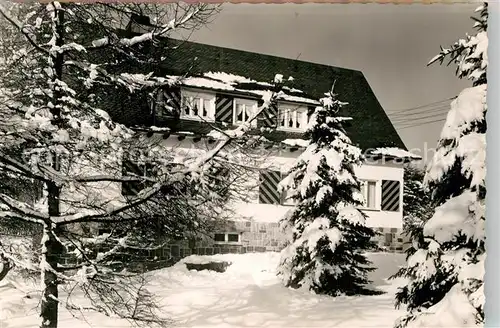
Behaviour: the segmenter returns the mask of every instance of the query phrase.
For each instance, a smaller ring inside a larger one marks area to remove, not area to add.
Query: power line
[[[435,102],[422,105],[415,107],[408,108],[396,111],[386,113],[389,115],[412,111],[418,109],[420,109],[428,107],[432,105],[438,104],[452,100],[456,98],[457,97],[451,97],[453,98],[444,99],[440,101]]]
[[[398,119],[396,118],[411,116],[428,113],[429,112],[444,110],[448,111],[450,108],[450,106],[446,104],[445,105],[441,105],[436,107],[427,109],[422,111],[407,113],[402,113],[393,115],[389,115],[388,114],[389,118],[393,118]]]
[[[441,117],[448,113],[444,112],[446,113],[436,113],[438,114],[424,116],[417,118],[401,119],[398,121],[393,122],[393,123],[398,124],[405,123],[409,123],[425,119],[436,117]]]
[[[409,128],[417,127],[419,126],[426,125],[439,122],[445,121],[447,119],[438,119],[440,120],[435,120],[424,122],[417,124],[412,124],[405,126],[397,128],[395,129],[401,130]]]
[[[415,121],[420,120],[423,118],[431,117],[435,116],[446,116],[448,113],[448,111],[439,111],[437,112],[431,112],[426,115],[421,115],[417,117],[404,117],[391,119],[391,122],[396,123],[404,122],[409,121]]]

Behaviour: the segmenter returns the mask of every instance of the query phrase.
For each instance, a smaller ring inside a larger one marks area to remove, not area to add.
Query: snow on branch
[[[47,177],[32,171],[29,167],[14,159],[7,155],[0,153],[0,167],[4,170],[9,171],[13,173],[21,174],[31,178],[43,181],[48,181]]]
[[[49,216],[45,214],[39,212],[30,206],[23,202],[18,201],[0,192],[0,205],[3,204],[7,206],[9,210],[7,211],[0,211],[0,216],[12,217],[18,219],[26,221],[38,223],[42,223],[48,220]]]
[[[400,158],[421,159],[421,157],[403,149],[395,147],[388,147],[384,148],[378,148],[374,149],[369,152],[372,155],[383,155],[398,158]]]
[[[126,47],[130,47],[143,42],[153,40],[154,38],[162,36],[176,29],[181,28],[202,10],[203,7],[197,6],[194,10],[188,13],[183,17],[179,20],[173,19],[167,23],[155,29],[154,31],[135,36],[131,38],[119,38],[116,44]],[[102,38],[96,39],[91,42],[92,46],[88,49],[97,48],[102,48],[114,44],[109,37],[104,37]]]
[[[130,209],[132,209],[146,202],[161,191],[164,185],[163,183],[157,183],[149,188],[143,190],[132,200],[125,204],[110,210],[103,209],[94,211],[82,212],[74,214],[61,216],[52,218],[56,224],[62,225],[67,224],[83,222],[112,222],[114,216],[117,216]],[[123,222],[123,219],[119,220]]]

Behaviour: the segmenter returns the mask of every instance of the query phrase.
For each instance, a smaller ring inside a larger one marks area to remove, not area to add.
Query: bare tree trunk
[[[0,263],[2,266],[2,267],[0,271],[0,281],[3,280],[10,270],[11,270],[12,266],[10,261],[5,257],[3,253],[0,253]]]
[[[42,321],[41,328],[57,328],[58,324],[58,289],[59,281],[57,275],[58,266],[63,250],[63,246],[55,234],[54,227],[50,219],[44,226],[41,264],[42,268],[43,292],[41,308],[41,315]],[[47,194],[48,213],[50,217],[56,217],[60,215],[60,197],[61,189],[55,182],[47,182]],[[55,44],[60,47],[64,45],[64,8],[53,8],[55,16],[53,20],[52,32],[55,38]],[[59,87],[54,87],[53,92],[53,100],[54,106],[50,108],[53,115],[52,124],[60,128],[63,123],[60,116],[61,112],[61,99],[63,95]],[[63,64],[64,56],[63,52],[51,53],[51,58],[53,73],[53,84],[57,80],[62,81],[63,73]],[[59,171],[60,167],[59,158],[58,154],[52,153],[52,166],[54,170]],[[65,7],[62,3],[60,7]]]
[[[43,291],[41,307],[41,315],[42,321],[41,328],[57,328],[58,324],[58,285],[59,283],[56,271],[63,247],[54,234],[50,226],[45,225],[44,228],[41,265],[42,263],[42,275]]]

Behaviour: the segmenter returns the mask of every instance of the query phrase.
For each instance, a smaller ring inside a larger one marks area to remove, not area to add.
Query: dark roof
[[[155,68],[155,74],[169,74],[178,75],[187,74],[196,75],[208,72],[223,72],[246,77],[259,82],[271,82],[276,74],[283,74],[285,78],[291,76],[295,79],[290,86],[300,90],[318,99],[331,89],[332,84],[335,80],[335,92],[339,95],[339,100],[349,102],[338,115],[353,117],[352,123],[346,127],[347,133],[354,143],[363,149],[382,147],[395,147],[407,149],[373,92],[364,75],[359,71],[267,55],[192,42],[169,39],[162,39],[159,47],[152,49],[148,47],[148,51],[160,51],[163,58],[159,68]],[[140,123],[144,113],[126,113],[122,112],[119,116],[119,121],[128,120],[124,123]]]

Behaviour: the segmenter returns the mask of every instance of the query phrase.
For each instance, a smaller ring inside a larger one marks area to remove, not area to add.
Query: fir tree
[[[435,207],[433,201],[432,203],[430,192],[424,186],[423,181],[425,174],[424,170],[414,166],[409,165],[404,167],[404,187],[403,210],[403,233],[412,241],[406,251],[408,256],[412,255],[419,246],[414,243],[417,241],[422,240],[422,234],[423,224],[432,216]]]
[[[285,226],[290,227],[293,234],[291,242],[283,251],[278,274],[287,286],[294,288],[305,287],[319,294],[325,294],[333,296],[362,294],[370,291],[365,287],[369,282],[367,275],[372,269],[370,263],[363,253],[376,245],[370,239],[376,235],[373,230],[365,225],[366,216],[356,208],[362,201],[359,182],[354,173],[354,167],[362,163],[361,150],[352,144],[341,124],[350,118],[336,117],[338,111],[346,104],[338,100],[332,88],[331,92],[321,99],[322,106],[317,107],[312,115],[306,135],[310,143],[288,175],[280,184],[280,188],[288,191],[298,204],[293,212],[284,220]]]
[[[415,249],[408,257],[406,266],[401,269],[397,276],[404,277],[410,281],[396,294],[396,306],[405,305],[408,313],[396,322],[396,327],[461,326],[481,325],[484,320],[484,287],[485,233],[484,229],[485,219],[484,211],[485,187],[485,154],[486,108],[487,28],[487,3],[477,9],[481,18],[474,18],[478,33],[460,40],[448,49],[441,49],[440,54],[431,60],[430,64],[450,57],[450,63],[457,64],[457,77],[471,79],[474,85],[462,91],[452,103],[433,159],[427,168],[424,184],[432,191],[432,201],[439,205],[430,219],[425,222],[420,237],[414,241]]]

